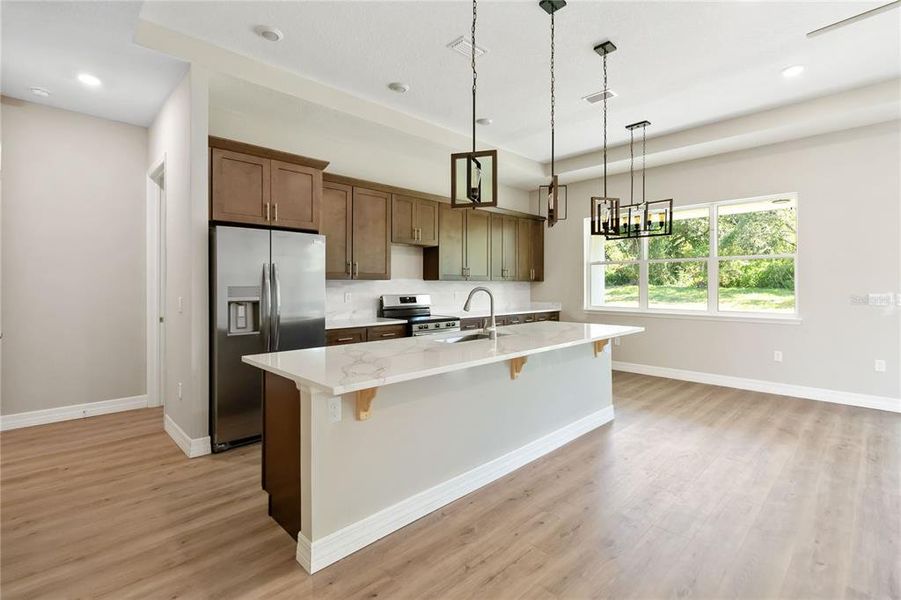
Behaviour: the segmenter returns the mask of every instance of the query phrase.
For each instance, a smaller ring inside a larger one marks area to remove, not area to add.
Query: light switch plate
[[[876,359],[874,363],[874,370],[877,372],[885,372],[886,370],[886,364],[885,360],[877,359]]]
[[[781,351],[777,350],[775,350],[773,354],[773,360],[776,362],[783,362],[783,355]]]
[[[345,292],[344,295],[344,303],[350,303],[351,301],[351,293],[349,292]]]
[[[328,400],[328,407],[329,421],[333,423],[340,422],[342,419],[342,401],[340,397],[333,397]]]

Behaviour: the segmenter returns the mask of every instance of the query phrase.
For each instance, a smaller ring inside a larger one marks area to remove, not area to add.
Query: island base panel
[[[269,515],[284,529],[296,539],[301,527],[301,435],[300,427],[301,415],[300,392],[293,381],[271,373],[265,372],[265,393],[263,407],[263,486],[269,495]]]

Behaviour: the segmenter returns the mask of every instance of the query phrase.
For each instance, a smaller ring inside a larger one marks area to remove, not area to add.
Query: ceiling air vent
[[[472,48],[470,40],[465,36],[461,36],[448,44],[447,47],[456,52],[468,58],[471,58]],[[477,58],[485,54],[487,50],[477,45],[476,44],[475,53]]]
[[[596,92],[583,97],[583,101],[584,100],[592,104],[599,102],[605,99],[610,99],[616,97],[617,95],[614,91],[609,89]]]

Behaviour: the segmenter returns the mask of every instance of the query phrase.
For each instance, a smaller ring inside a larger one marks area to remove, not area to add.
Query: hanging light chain
[[[642,202],[644,205],[646,201],[645,188],[645,179],[646,151],[646,126],[642,126]]]
[[[605,51],[603,55],[603,143],[603,196],[606,200],[607,196],[607,103],[608,97],[607,90],[608,82],[607,59],[607,52]]]
[[[550,84],[551,118],[550,122],[551,128],[551,179],[555,174],[555,17],[553,11],[550,16],[551,27],[550,34]]]
[[[634,204],[634,129],[630,129],[630,197],[630,204]]]
[[[473,0],[471,36],[471,58],[472,80],[472,149],[473,155],[476,151],[476,104],[477,82],[476,57],[476,33],[477,11],[477,0]]]

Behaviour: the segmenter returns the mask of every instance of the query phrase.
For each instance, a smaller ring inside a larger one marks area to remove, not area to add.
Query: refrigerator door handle
[[[261,290],[261,316],[261,325],[260,329],[264,337],[264,347],[267,352],[270,350],[270,328],[271,306],[270,275],[269,263],[263,263]]]
[[[277,351],[279,346],[279,341],[281,306],[279,274],[277,263],[273,262],[271,267],[272,273],[272,300],[273,308],[272,331],[272,337],[273,341],[271,351]]]

